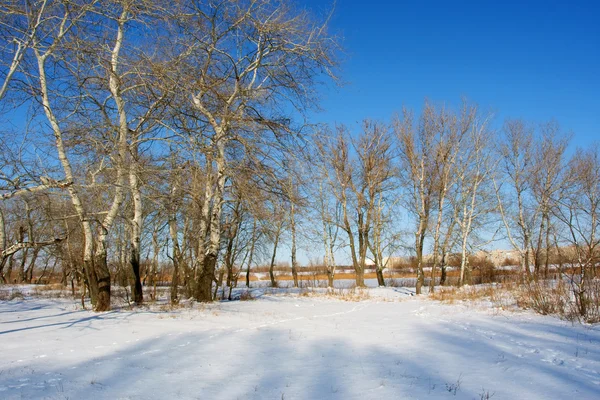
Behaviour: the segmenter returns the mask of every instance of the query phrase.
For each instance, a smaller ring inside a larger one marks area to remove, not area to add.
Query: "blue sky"
[[[413,2],[338,0],[331,24],[332,30],[341,34],[346,54],[340,77],[348,83],[344,87],[324,89],[322,107],[326,110],[313,117],[324,122],[341,122],[350,125],[365,118],[387,119],[404,105],[418,110],[426,97],[437,103],[457,104],[463,95],[485,110],[494,112],[497,127],[508,117],[520,117],[535,123],[556,119],[565,131],[574,132],[574,146],[584,146],[600,138],[600,2],[516,1],[417,1]],[[329,3],[312,0],[299,3],[322,13]]]
[[[479,105],[482,111],[494,113],[493,125],[499,129],[507,118],[522,118],[532,123],[540,123],[553,119],[559,122],[565,133],[573,132],[571,151],[600,140],[600,2],[586,1],[415,1],[411,2],[375,0],[366,2],[355,0],[338,0],[331,22],[332,31],[342,36],[346,55],[340,75],[347,84],[340,88],[330,87],[322,91],[322,112],[311,115],[315,122],[343,123],[357,129],[357,123],[366,117],[387,120],[405,105],[418,112],[426,98],[438,103],[458,105],[463,97]],[[331,7],[331,2],[311,0],[298,3],[322,14]],[[509,244],[503,241],[494,243],[490,247],[509,248]],[[348,262],[347,255],[338,254],[339,262]],[[281,260],[286,260],[287,249],[281,252]],[[302,251],[301,260],[305,264],[307,255]]]

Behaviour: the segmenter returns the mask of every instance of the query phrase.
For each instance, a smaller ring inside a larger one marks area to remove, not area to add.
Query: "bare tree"
[[[531,257],[530,253],[532,233],[533,217],[529,204],[530,184],[529,174],[532,161],[533,128],[521,120],[508,120],[504,127],[505,140],[500,147],[502,159],[501,164],[503,168],[504,180],[500,183],[494,178],[494,184],[500,212],[509,241],[515,250],[519,252],[521,260],[521,266],[527,277],[531,279],[530,263]],[[511,198],[515,198],[514,205],[507,200]],[[501,189],[506,184],[506,190]]]
[[[436,190],[437,216],[433,236],[433,260],[431,268],[430,289],[433,293],[436,279],[436,273],[441,259],[440,252],[442,229],[442,224],[445,212],[445,206],[449,191],[456,181],[456,162],[463,148],[467,133],[471,130],[477,111],[476,107],[468,106],[464,103],[458,115],[443,108],[436,113],[432,107],[426,106],[424,118],[429,119],[428,126],[438,136],[435,156]]]
[[[306,11],[294,10],[285,2],[266,0],[248,2],[241,1],[183,2],[179,24],[186,27],[187,55],[185,66],[191,78],[184,82],[183,92],[192,94],[193,108],[200,119],[207,121],[210,130],[204,138],[207,162],[207,173],[210,177],[206,182],[204,203],[199,235],[201,239],[197,250],[197,282],[195,296],[198,301],[212,301],[211,286],[213,281],[221,234],[221,215],[225,193],[225,184],[231,173],[227,166],[227,152],[233,142],[248,143],[243,134],[253,132],[263,133],[277,131],[283,133],[288,131],[289,119],[278,113],[284,103],[301,110],[309,106],[315,98],[314,88],[316,79],[324,73],[332,77],[336,40],[327,35],[326,23],[315,23]]]
[[[539,221],[537,229],[537,239],[532,241],[534,269],[534,275],[537,279],[540,274],[541,266],[544,262],[544,277],[548,277],[550,250],[551,246],[550,239],[553,226],[552,215],[552,209],[560,201],[561,187],[563,182],[562,177],[565,167],[565,154],[568,144],[568,137],[560,137],[560,128],[556,122],[549,122],[541,126],[541,137],[535,147],[537,151],[533,154],[530,178],[531,189],[539,217]]]
[[[0,73],[0,101],[4,98],[8,90],[13,77],[18,70],[27,52],[32,46],[33,42],[38,35],[39,31],[44,29],[48,25],[52,25],[52,19],[57,16],[52,14],[53,1],[49,0],[30,1],[14,0],[8,0],[0,3],[0,37],[3,42],[0,48],[0,60],[5,61],[11,60],[5,65],[1,64]]]
[[[117,123],[114,132],[114,154],[115,182],[113,199],[102,221],[99,221],[95,235],[90,211],[86,206],[80,191],[75,184],[67,188],[75,210],[83,227],[85,245],[83,254],[84,266],[92,300],[97,311],[107,311],[110,307],[110,273],[107,263],[107,238],[124,199],[125,163],[128,148],[127,143],[129,131],[124,105],[121,95],[122,88],[118,76],[125,24],[129,19],[130,5],[125,3],[120,7],[116,18],[117,26],[109,52],[106,66],[111,98],[115,102]],[[75,8],[64,6],[57,6],[61,13],[55,27],[55,35],[50,38],[40,35],[33,38],[32,45],[38,70],[37,80],[42,106],[54,137],[59,160],[67,182],[74,182],[75,177],[65,141],[65,129],[68,129],[70,110],[55,109],[59,96],[48,72],[50,68],[49,63],[67,64],[68,51],[62,52],[62,44],[69,33],[73,31],[73,27],[83,19],[95,4],[91,3]],[[61,57],[54,57],[60,53]]]
[[[567,176],[564,184],[565,192],[555,210],[558,218],[565,228],[560,236],[564,242],[570,244],[569,249],[573,254],[578,271],[577,277],[571,280],[575,295],[577,307],[580,315],[586,321],[596,321],[600,319],[597,294],[598,290],[592,287],[596,268],[600,259],[600,238],[598,234],[600,227],[600,150],[597,145],[587,150],[578,150],[569,163]]]
[[[465,283],[469,256],[472,249],[477,249],[481,244],[472,243],[472,235],[474,231],[489,222],[489,217],[496,209],[493,199],[494,192],[491,188],[491,175],[496,168],[497,164],[490,151],[494,133],[488,129],[488,119],[475,120],[467,136],[459,162],[459,166],[456,170],[457,178],[457,188],[456,207],[458,211],[455,216],[459,230],[459,237],[461,260],[459,280],[458,284],[461,286]]]
[[[273,248],[269,268],[269,275],[272,287],[277,287],[277,281],[274,272],[274,268],[276,264],[276,260],[277,252],[288,217],[287,217],[283,205],[279,199],[269,201],[271,202],[269,222],[265,221],[265,228],[272,244]]]
[[[460,145],[474,118],[475,108],[464,104],[459,115],[455,115],[443,109],[438,110],[430,104],[426,103],[419,121],[416,125],[411,111],[404,109],[402,117],[394,117],[393,125],[399,146],[401,183],[406,194],[404,203],[405,207],[415,218],[415,249],[417,265],[417,276],[416,293],[420,295],[424,280],[424,246],[432,214],[437,211],[438,215],[434,230],[434,264],[437,265],[445,200],[453,178],[453,167]],[[458,141],[459,147],[455,147]]]
[[[392,163],[392,143],[389,128],[380,122],[364,121],[359,135],[353,139],[348,129],[342,126],[338,127],[335,137],[321,137],[318,143],[320,158],[327,162],[331,171],[329,186],[336,197],[341,209],[341,227],[347,234],[350,253],[355,271],[357,286],[364,286],[364,274],[369,248],[371,244],[370,237],[378,209],[383,203],[379,201],[391,187],[390,183],[393,174]]]

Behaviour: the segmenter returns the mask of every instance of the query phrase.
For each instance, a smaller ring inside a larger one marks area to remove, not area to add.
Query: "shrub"
[[[545,315],[554,314],[562,316],[566,316],[570,299],[569,289],[561,279],[554,284],[548,281],[528,282],[520,286],[516,299],[517,304],[520,308],[531,309],[538,313]]]
[[[246,291],[241,292],[240,297],[240,301],[247,301],[254,300],[254,298],[252,295],[251,291],[248,290]]]

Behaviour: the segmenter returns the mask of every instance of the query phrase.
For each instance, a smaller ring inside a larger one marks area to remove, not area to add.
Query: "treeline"
[[[306,122],[307,110],[317,106],[319,85],[338,81],[339,40],[327,30],[328,14],[320,17],[288,2],[267,0],[177,1],[168,7],[157,1],[12,1],[1,4],[2,59],[0,98],[2,125],[0,232],[0,278],[17,275],[20,282],[31,281],[35,266],[62,270],[64,282],[79,283],[87,289],[96,310],[109,310],[112,278],[118,273],[130,282],[133,300],[143,302],[141,263],[150,263],[153,275],[166,260],[172,265],[171,301],[177,302],[182,293],[199,301],[213,301],[215,281],[223,277],[231,289],[243,271],[248,285],[252,266],[267,262],[272,285],[276,285],[274,270],[282,245],[288,245],[294,285],[298,285],[297,247],[304,246],[324,264],[331,287],[336,273],[336,253],[348,251],[360,287],[368,260],[373,261],[380,286],[385,284],[383,273],[392,255],[409,252],[416,260],[417,294],[425,283],[424,254],[431,254],[431,279],[440,274],[444,285],[451,253],[460,253],[459,286],[469,281],[469,257],[493,241],[505,239],[519,252],[522,274],[531,281],[547,275],[552,251],[574,249],[572,285],[578,300],[583,306],[598,262],[598,213],[600,209],[600,154],[597,146],[568,154],[568,138],[553,121],[539,126],[511,119],[499,130],[492,129],[491,117],[465,101],[457,109],[426,103],[418,113],[406,109],[388,121],[365,120],[358,128]]]

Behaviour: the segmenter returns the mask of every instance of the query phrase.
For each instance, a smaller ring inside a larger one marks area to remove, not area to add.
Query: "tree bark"
[[[378,266],[376,266],[376,271],[378,283],[378,286],[383,287],[385,287],[385,282],[383,274],[383,270]]]
[[[275,235],[274,246],[271,261],[269,269],[269,274],[272,288],[273,287],[277,287],[277,284],[274,273],[274,269],[277,251],[280,234],[280,230],[279,227]]]
[[[133,281],[131,285],[131,289],[133,301],[138,305],[143,302],[143,292],[140,271],[141,247],[141,235],[143,220],[142,200],[137,165],[137,149],[134,149],[129,170],[129,181],[133,204],[134,212],[131,222],[130,239],[131,243],[130,256],[130,263],[133,274]]]
[[[204,257],[199,252],[200,267],[196,287],[196,300],[200,302],[212,302],[212,284],[215,279],[215,270],[217,261],[220,242],[221,230],[221,219],[222,207],[224,200],[224,190],[226,178],[225,140],[224,138],[225,132],[219,127],[215,127],[216,137],[221,139],[216,142],[217,152],[217,177],[215,190],[208,195],[205,201],[212,201],[212,208],[209,219],[209,244]],[[201,241],[203,242],[204,236],[201,231]],[[209,181],[206,185],[210,185]],[[208,207],[205,203],[204,207]]]
[[[250,286],[250,273],[251,265],[253,260],[255,248],[255,245],[257,238],[256,236],[257,222],[255,218],[253,222],[252,239],[251,246],[250,248],[247,268],[246,271],[246,287],[249,288]]]
[[[291,251],[291,265],[294,284],[294,287],[298,288],[298,281],[297,260],[296,256],[297,251],[296,246],[296,237],[295,214],[295,207],[292,199],[290,213],[291,235],[292,242]]]
[[[107,262],[107,252],[105,242],[104,240],[96,242],[96,251],[94,257],[95,268],[97,281],[97,298],[95,306],[95,311],[102,312],[110,310],[111,304],[111,280],[110,273]]]

